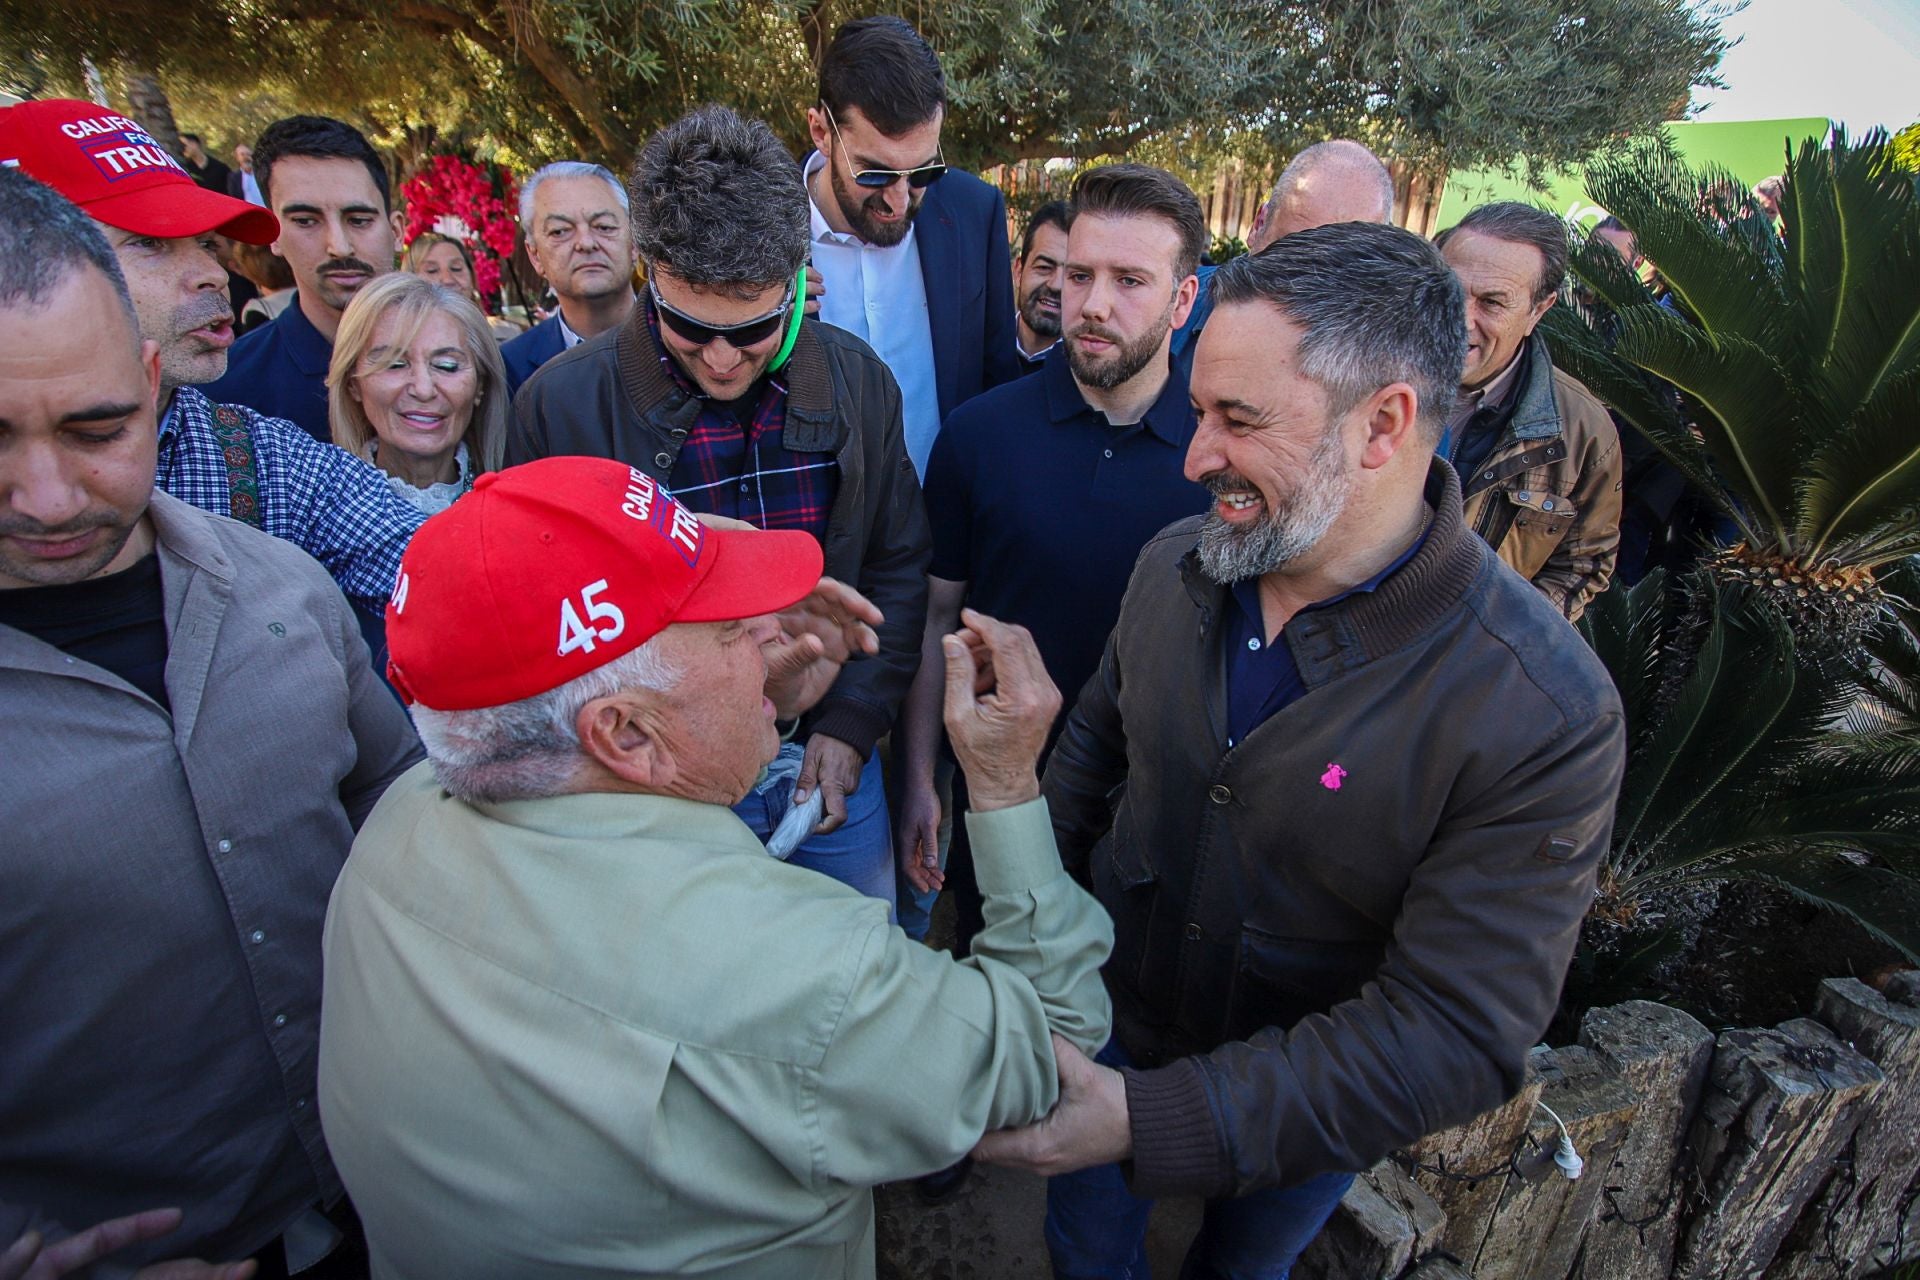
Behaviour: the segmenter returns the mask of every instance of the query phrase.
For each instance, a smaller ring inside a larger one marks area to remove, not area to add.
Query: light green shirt
[[[548,1277],[699,1274],[793,1280],[875,1274],[870,1185],[927,1173],[958,1160],[986,1130],[1032,1122],[1051,1109],[1058,1091],[1050,1028],[1091,1052],[1105,1040],[1111,1010],[1098,973],[1111,948],[1111,921],[1061,870],[1043,801],[968,818],[987,923],[965,962],[925,948],[887,923],[885,906],[817,873],[773,861],[729,809],[677,799],[599,794],[474,807],[446,796],[423,764],[393,784],[365,825],[335,890],[327,922],[320,1070],[321,1117],[336,1163],[365,1223],[377,1277]]]

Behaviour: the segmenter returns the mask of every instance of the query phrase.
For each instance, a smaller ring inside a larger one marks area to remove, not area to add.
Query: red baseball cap
[[[0,109],[0,165],[14,166],[61,193],[96,220],[127,231],[166,238],[194,236],[213,231],[252,244],[267,245],[279,237],[279,223],[270,210],[200,187],[179,163],[137,122],[92,102],[47,98]]]
[[[646,474],[617,461],[559,456],[479,476],[471,492],[420,526],[407,550],[386,612],[389,680],[405,701],[446,712],[504,705],[548,691],[632,651],[671,624],[733,620],[781,610],[806,596],[820,580],[824,560],[819,544],[803,531],[711,530]]]

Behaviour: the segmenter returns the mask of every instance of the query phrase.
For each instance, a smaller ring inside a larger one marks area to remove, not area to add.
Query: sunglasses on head
[[[822,106],[826,113],[833,131],[837,149],[843,158],[852,181],[858,186],[873,189],[889,188],[896,179],[904,178],[912,190],[923,190],[945,175],[948,167],[944,161],[943,145],[938,150],[939,158],[936,162],[908,170],[874,168],[854,170],[831,107],[822,102]]]
[[[778,332],[794,305],[796,288],[790,282],[783,302],[776,309],[760,317],[734,325],[712,325],[677,310],[664,301],[650,275],[648,286],[654,306],[663,324],[677,336],[689,344],[704,347],[722,336],[735,348],[750,347],[766,340]]]

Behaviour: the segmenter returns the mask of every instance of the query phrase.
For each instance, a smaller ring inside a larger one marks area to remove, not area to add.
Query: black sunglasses
[[[693,345],[704,347],[722,336],[735,348],[750,347],[766,340],[779,331],[794,304],[794,288],[790,283],[784,299],[779,307],[763,316],[735,325],[712,325],[678,311],[663,301],[651,277],[648,282],[649,291],[657,313],[664,324],[681,339]]]
[[[835,137],[836,148],[842,156],[852,181],[858,186],[871,189],[881,189],[891,186],[896,179],[905,178],[912,190],[922,190],[945,175],[948,167],[944,160],[943,145],[939,147],[937,162],[909,170],[900,170],[876,168],[853,170],[842,138],[831,108],[823,102],[822,106],[827,115]]]

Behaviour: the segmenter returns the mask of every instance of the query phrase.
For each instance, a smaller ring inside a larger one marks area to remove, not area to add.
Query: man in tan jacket
[[[1554,368],[1545,343],[1534,330],[1554,302],[1568,263],[1565,229],[1555,216],[1513,201],[1480,206],[1435,240],[1465,291],[1469,351],[1441,450],[1461,477],[1466,522],[1504,561],[1536,586],[1571,621],[1611,580],[1618,546],[1623,466],[1617,431],[1605,409],[1581,383]]]

